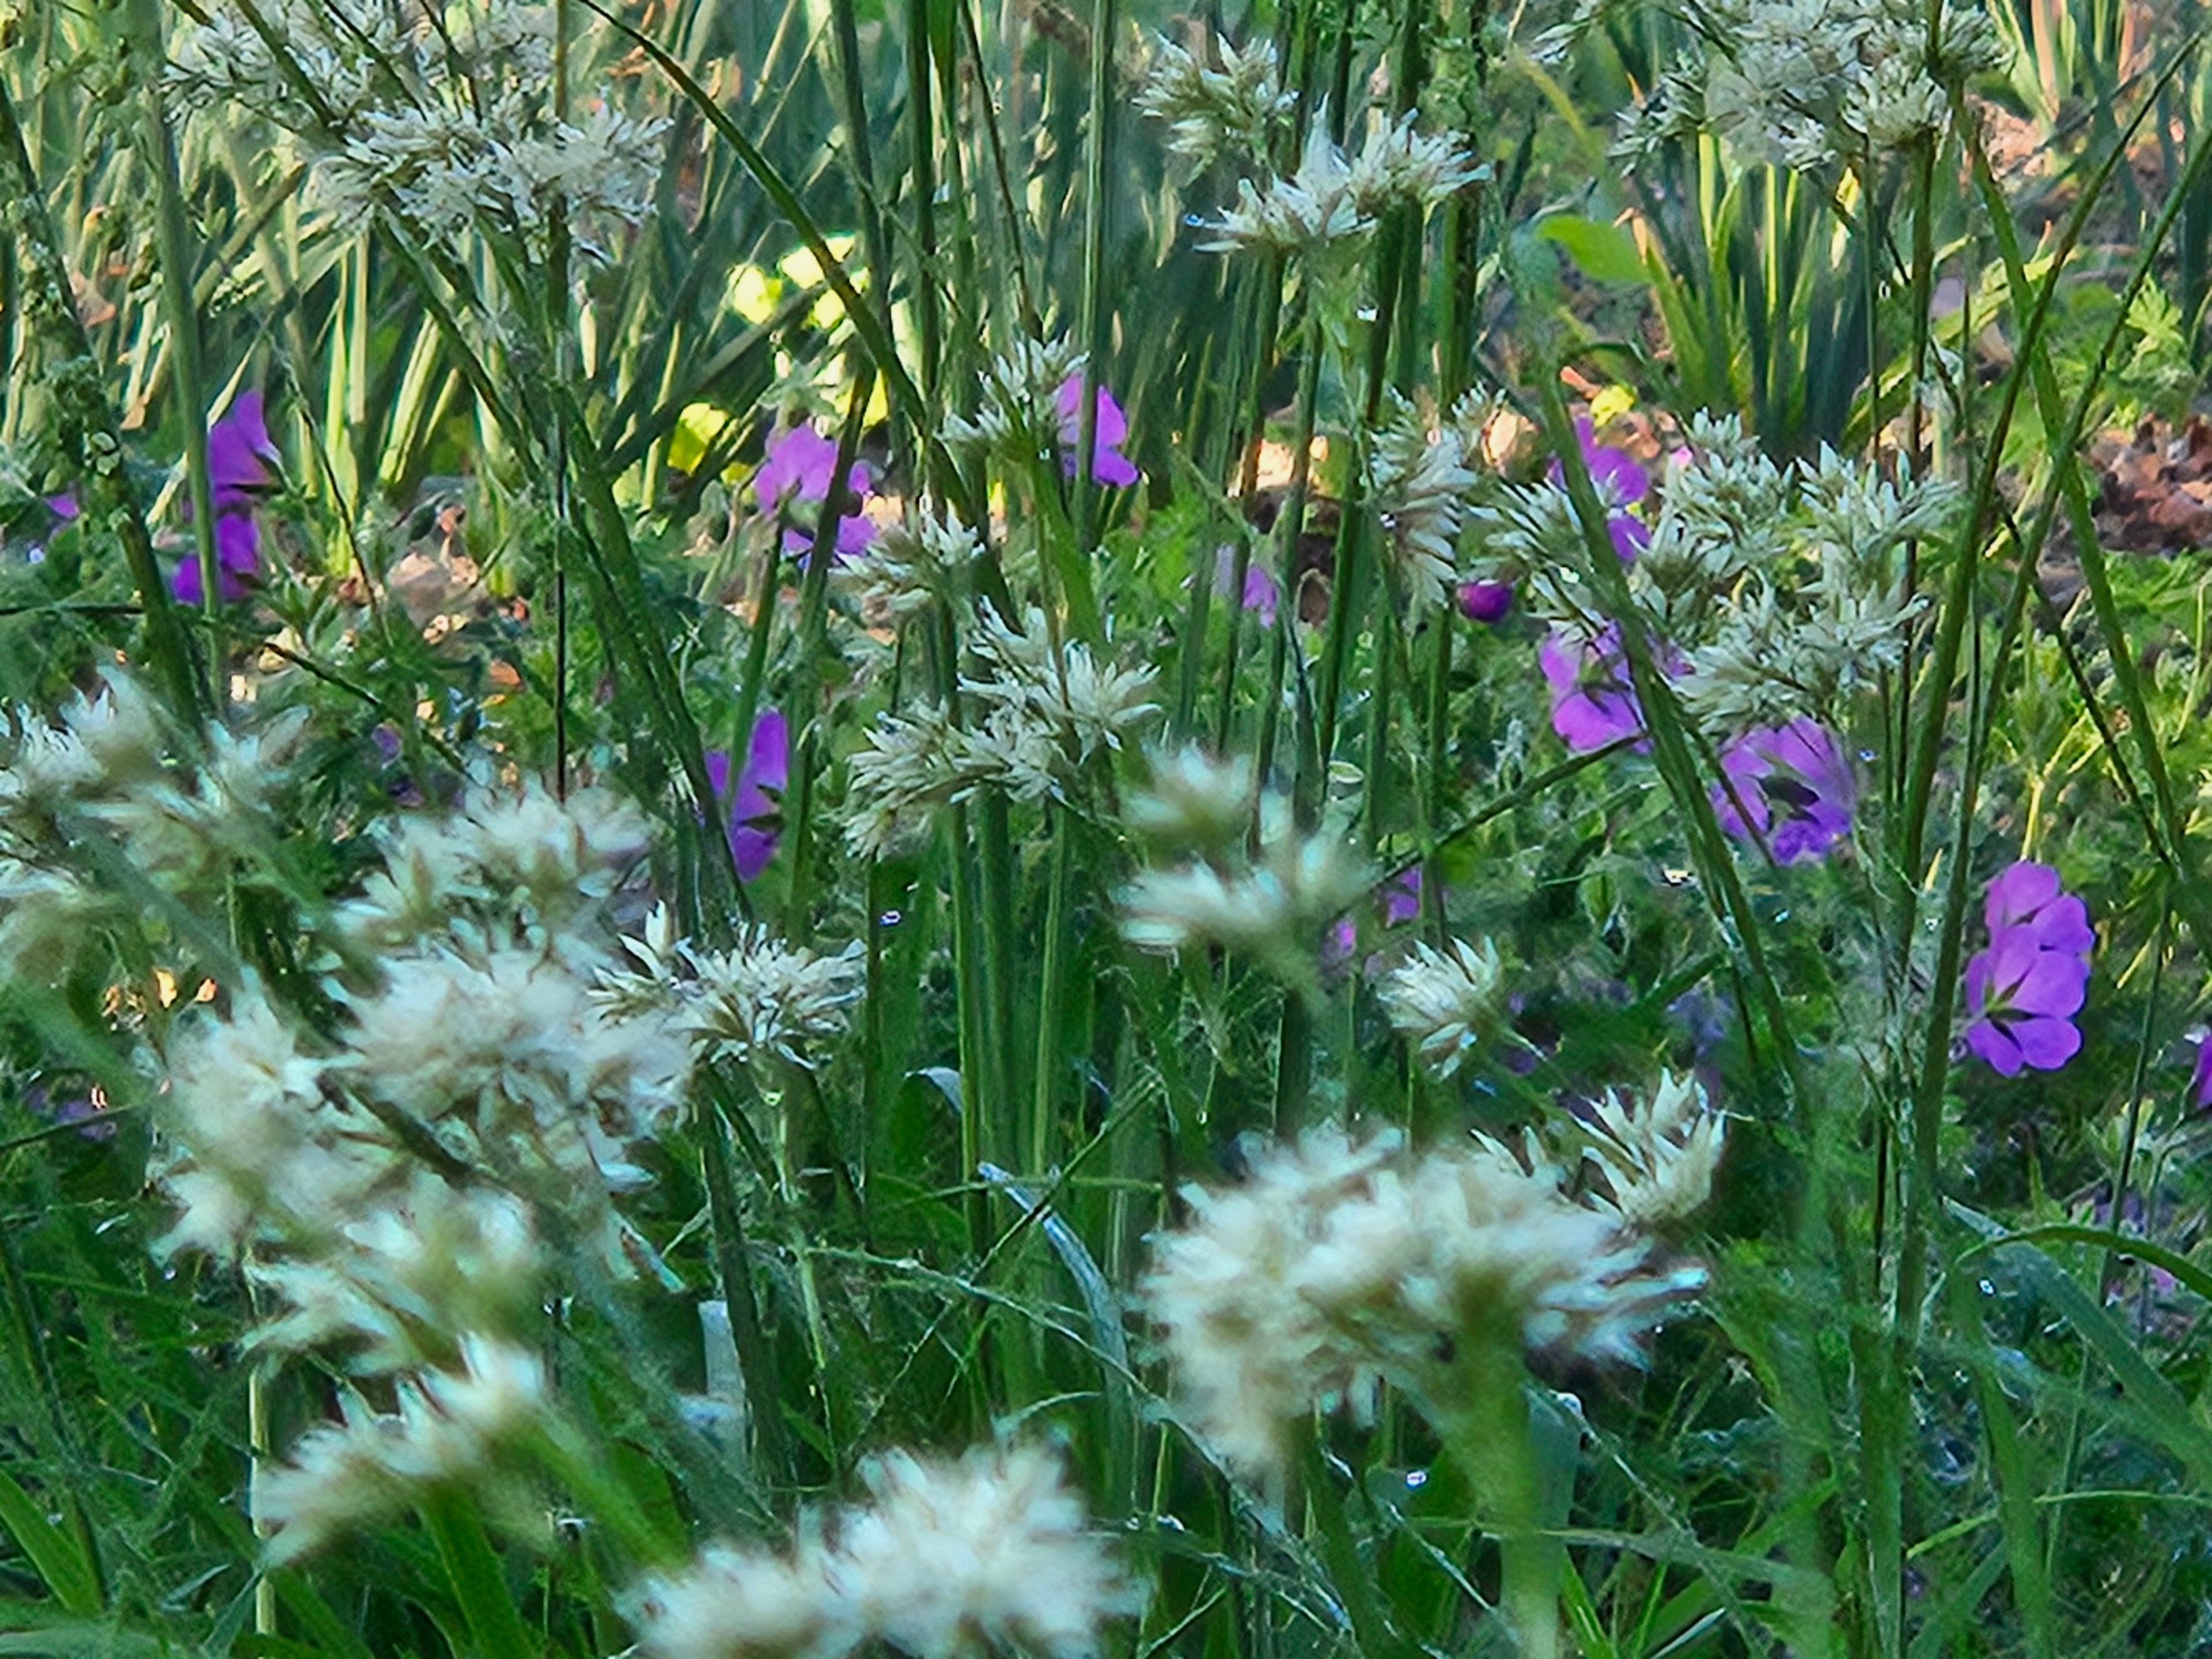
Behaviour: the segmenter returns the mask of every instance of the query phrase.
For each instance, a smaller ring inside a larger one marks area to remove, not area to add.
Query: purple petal
[[[2021,1048],[2002,1026],[1992,1021],[1984,1019],[1970,1025],[1965,1034],[1966,1047],[2001,1074],[2008,1077],[2017,1075],[2024,1064]]]
[[[1991,930],[2026,922],[2061,892],[2059,872],[2050,866],[2031,861],[2017,861],[1992,880],[1985,896],[1985,919]]]
[[[1422,888],[1422,876],[1419,867],[1406,872],[1387,886],[1383,896],[1383,910],[1386,925],[1395,926],[1413,920],[1419,913]]]
[[[2094,951],[2096,936],[2087,920],[2086,903],[2076,895],[2061,894],[2024,921],[2003,925],[1991,931],[2021,933],[2033,939],[2039,948],[2086,956]]]
[[[2033,1018],[2009,1022],[2008,1033],[2027,1066],[2039,1070],[2049,1071],[2062,1068],[2083,1046],[2080,1030],[2069,1020],[2050,1018]]]
[[[2212,1035],[2199,1040],[2191,1086],[2191,1100],[2192,1106],[2201,1110],[2212,1105]]]
[[[1570,630],[1554,628],[1539,645],[1539,663],[1542,674],[1555,691],[1570,690],[1575,686],[1580,669],[1583,641]]]
[[[1639,553],[1648,547],[1651,539],[1651,530],[1641,520],[1627,514],[1615,514],[1608,519],[1608,532],[1616,555],[1623,563],[1632,563]]]
[[[1117,449],[1102,447],[1094,458],[1093,476],[1096,480],[1109,486],[1121,488],[1133,486],[1138,483],[1141,476],[1137,468]]]
[[[1127,439],[1129,428],[1125,413],[1103,382],[1096,386],[1092,477],[1109,487],[1127,487],[1135,484],[1142,475],[1118,448]],[[1064,475],[1073,478],[1078,471],[1077,459],[1080,444],[1081,379],[1079,373],[1063,380],[1054,398],[1060,441],[1064,449],[1062,469]]]
[[[258,390],[243,392],[234,403],[230,414],[210,427],[207,436],[209,476],[213,501],[218,509],[242,505],[273,481],[272,467],[279,455],[265,426],[263,396]]]
[[[1984,951],[1969,958],[1965,972],[1964,981],[1966,1011],[1971,1019],[1979,1018],[1987,1006],[1987,993],[1991,972],[1991,951]]]
[[[752,485],[757,504],[765,512],[791,497],[802,501],[819,501],[826,498],[837,454],[837,443],[817,431],[812,422],[803,422],[788,429],[770,444],[762,464],[753,476]]]
[[[780,840],[780,825],[775,821],[778,805],[768,791],[781,793],[787,782],[789,751],[787,723],[780,708],[763,709],[756,719],[748,745],[746,762],[738,778],[729,808],[728,838],[738,878],[747,884],[757,878],[771,860]],[[726,778],[728,761],[724,757],[723,771]]]
[[[259,569],[258,527],[251,514],[228,514],[217,520],[215,536],[219,566],[226,577],[249,578],[258,576]],[[238,593],[225,592],[227,598],[240,597]],[[223,585],[228,590],[232,585],[227,579]]]
[[[73,521],[80,516],[81,509],[72,489],[43,498],[45,504],[56,519],[64,523]]]
[[[2013,982],[2008,1005],[2019,1012],[2039,1017],[2064,1017],[2077,1012],[2084,1002],[2090,967],[2082,958],[2065,952],[2035,951],[2024,972]],[[2007,953],[2011,945],[1996,946],[1996,974],[2002,984],[2008,966]]]

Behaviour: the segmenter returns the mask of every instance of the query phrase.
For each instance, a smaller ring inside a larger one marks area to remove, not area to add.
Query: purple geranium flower
[[[81,514],[81,508],[73,490],[65,490],[60,493],[45,497],[44,503],[55,520],[64,524],[76,520]]]
[[[1385,926],[1397,926],[1414,920],[1419,914],[1423,887],[1422,871],[1417,866],[1402,872],[1386,885],[1382,895]]]
[[[1601,500],[1608,508],[1607,530],[1615,551],[1623,562],[1632,562],[1650,542],[1650,527],[1628,509],[1644,501],[1650,489],[1650,477],[1644,466],[1625,450],[1596,443],[1594,422],[1587,416],[1576,417],[1577,439],[1589,474]],[[1564,469],[1555,459],[1548,474],[1553,484],[1564,487]]]
[[[219,514],[248,507],[274,484],[280,455],[266,428],[263,393],[257,390],[240,393],[229,413],[209,429],[207,442],[210,483],[214,506]]]
[[[227,513],[217,519],[215,528],[219,597],[226,603],[237,603],[259,583],[258,529],[248,513]],[[182,604],[198,605],[203,602],[204,592],[198,553],[187,553],[173,574],[170,586],[174,598]]]
[[[2200,1110],[2212,1106],[2212,1033],[2199,1039],[2190,1089],[2190,1099],[2191,1106]]]
[[[1585,753],[1641,732],[1644,719],[1620,643],[1617,626],[1609,624],[1594,638],[1585,638],[1571,629],[1555,626],[1540,646],[1540,666],[1552,690],[1552,726],[1571,750]]]
[[[1461,585],[1456,592],[1462,612],[1473,620],[1487,624],[1494,624],[1503,620],[1510,610],[1515,595],[1514,584],[1503,580],[1471,580]]]
[[[2090,969],[2087,958],[2069,952],[2040,949],[2027,934],[2014,932],[2000,935],[1967,963],[1965,980],[1969,1024],[1965,1035],[1966,1047],[2005,1077],[2014,1076],[2025,1066],[2045,1071],[2059,1069],[2080,1050],[2082,1039],[2071,1018],[2083,1006]]]
[[[2060,875],[2052,866],[2031,861],[2015,862],[1992,881],[1985,897],[1985,917],[1994,942],[2000,934],[2021,933],[2033,939],[2039,948],[2086,956],[2094,948],[2095,938],[2081,898],[2062,891]]]
[[[1115,487],[1135,485],[1141,475],[1119,448],[1129,434],[1126,414],[1103,382],[1096,386],[1094,447],[1091,463],[1092,477],[1101,483]],[[1078,471],[1083,381],[1079,372],[1066,378],[1058,388],[1055,401],[1060,439],[1063,447],[1062,469],[1066,477],[1073,477]]]
[[[718,803],[728,800],[727,836],[739,879],[748,884],[756,879],[771,860],[780,839],[777,802],[769,792],[780,795],[788,781],[789,753],[787,724],[781,711],[772,707],[761,712],[753,725],[745,762],[731,792],[731,757],[726,750],[709,750],[703,758]]]
[[[1274,622],[1279,599],[1279,586],[1273,575],[1258,559],[1249,559],[1241,596],[1242,609],[1257,613],[1262,627],[1271,627]],[[1235,561],[1232,550],[1224,545],[1217,551],[1215,592],[1225,598],[1230,592],[1235,580]]]
[[[1735,793],[1716,784],[1711,797],[1720,826],[1730,836],[1748,841],[1755,831],[1762,836],[1777,863],[1786,864],[1819,859],[1850,833],[1855,799],[1855,781],[1850,766],[1831,734],[1814,720],[1802,716],[1778,728],[1754,728],[1736,739],[1722,755],[1721,766]]]
[[[827,498],[838,452],[838,443],[818,432],[810,422],[792,427],[769,444],[765,458],[751,479],[757,503],[763,512],[772,511],[791,501],[819,505]],[[853,558],[866,550],[876,538],[876,527],[866,516],[858,514],[839,517],[835,549],[840,561]],[[866,463],[855,459],[848,475],[847,488],[854,498],[865,497],[872,488],[872,477]],[[804,553],[811,549],[814,526],[810,522],[805,528],[787,528],[783,543],[787,550]]]

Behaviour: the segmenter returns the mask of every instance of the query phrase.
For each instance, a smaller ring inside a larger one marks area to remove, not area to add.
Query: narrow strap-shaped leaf
[[[90,1616],[100,1611],[100,1595],[94,1574],[78,1547],[49,1520],[41,1507],[5,1468],[0,1468],[0,1524],[10,1533],[59,1603],[72,1612]]]

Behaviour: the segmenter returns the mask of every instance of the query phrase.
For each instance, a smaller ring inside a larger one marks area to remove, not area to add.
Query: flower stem
[[[1469,1326],[1456,1371],[1463,1394],[1438,1421],[1449,1453],[1456,1461],[1498,1542],[1501,1563],[1500,1608],[1510,1625],[1522,1659],[1556,1659],[1559,1653],[1559,1586],[1564,1559],[1561,1545],[1541,1533],[1538,1473],[1518,1332]]]

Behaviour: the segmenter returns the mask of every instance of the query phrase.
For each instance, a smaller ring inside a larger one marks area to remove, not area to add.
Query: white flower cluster
[[[1856,165],[1943,131],[1950,116],[1949,88],[2004,64],[2002,40],[1983,9],[1949,0],[1941,5],[1931,45],[1929,8],[1910,0],[1723,0],[1701,37],[1725,46],[1664,73],[1644,102],[1623,120],[1620,151],[1632,158],[1658,141],[1702,130],[1729,135],[1766,158],[1793,168],[1819,168],[1841,160]]]
[[[1140,872],[1119,895],[1122,933],[1139,949],[1164,952],[1215,946],[1251,953],[1286,981],[1304,984],[1316,972],[1321,930],[1365,891],[1369,872],[1345,836],[1327,829],[1309,835],[1297,830],[1287,801],[1272,795],[1261,801],[1261,833],[1255,857],[1238,841],[1188,839],[1200,855]],[[1189,793],[1169,774],[1162,775],[1170,793],[1137,808],[1138,820],[1167,824],[1192,816],[1176,799]]]
[[[1699,1268],[1656,1267],[1647,1243],[1623,1227],[1620,1217],[1567,1199],[1557,1169],[1526,1166],[1504,1146],[1482,1139],[1414,1158],[1392,1131],[1360,1144],[1328,1127],[1255,1157],[1243,1184],[1221,1189],[1187,1188],[1190,1224],[1160,1239],[1145,1296],[1163,1328],[1190,1426],[1233,1467],[1264,1476],[1281,1468],[1286,1426],[1331,1397],[1355,1397],[1372,1377],[1389,1376],[1427,1404],[1449,1401],[1460,1389],[1454,1362],[1487,1334],[1534,1349],[1567,1348],[1595,1358],[1636,1359],[1638,1340],[1674,1299],[1703,1282]]]
[[[398,1381],[396,1413],[379,1413],[350,1389],[342,1396],[343,1422],[312,1429],[296,1443],[288,1465],[256,1469],[252,1494],[254,1517],[272,1532],[265,1553],[270,1567],[292,1562],[354,1530],[403,1512],[423,1494],[441,1486],[462,1490],[472,1504],[484,1501],[484,1478],[493,1472],[503,1450],[539,1428],[545,1410],[547,1382],[543,1365],[534,1353],[471,1335],[460,1344],[460,1370],[430,1369]]]
[[[1634,1112],[1610,1090],[1583,1123],[1585,1161],[1598,1169],[1608,1190],[1591,1195],[1631,1225],[1655,1226],[1689,1217],[1707,1202],[1725,1142],[1726,1118],[1711,1107],[1701,1084],[1665,1072],[1650,1103],[1640,1112]]]
[[[1047,1659],[1095,1659],[1103,1622],[1141,1610],[1142,1589],[1117,1567],[1102,1540],[1089,1531],[1082,1499],[1065,1486],[1058,1458],[1033,1448],[972,1450],[958,1462],[926,1461],[900,1451],[870,1462],[861,1471],[872,1502],[865,1507],[803,1518],[795,1546],[787,1555],[725,1546],[709,1547],[686,1572],[648,1579],[638,1590],[631,1618],[647,1659],[841,1659],[867,1644],[883,1643],[917,1659],[949,1659],[984,1648],[1040,1654]]]
[[[1272,43],[1261,39],[1242,47],[1216,35],[1210,53],[1213,64],[1162,36],[1157,40],[1155,61],[1136,100],[1141,112],[1170,125],[1169,148],[1203,168],[1224,155],[1244,165],[1263,165],[1285,128],[1297,98],[1280,88],[1278,57]]]
[[[967,574],[983,550],[979,538],[949,507],[939,508],[927,504],[910,507],[899,524],[884,527],[860,554],[834,569],[831,575],[856,596],[865,619],[882,618],[896,624],[927,610],[934,604],[952,604]]]
[[[940,434],[947,447],[957,451],[995,453],[1020,467],[1050,458],[1062,436],[1057,401],[1061,386],[1083,369],[1088,358],[1066,340],[1042,341],[1024,334],[986,367],[981,382],[981,400],[974,416],[949,415]]]
[[[302,1341],[351,1331],[383,1352],[405,1331],[454,1333],[476,1319],[469,1297],[439,1310],[416,1268],[439,1254],[479,1260],[489,1286],[526,1278],[528,1221],[487,1188],[599,1220],[608,1193],[639,1181],[626,1149],[681,1098],[691,1062],[684,1033],[659,1011],[609,1012],[592,994],[593,971],[613,964],[602,916],[586,903],[635,860],[631,817],[585,791],[565,811],[528,790],[476,799],[445,820],[410,823],[386,843],[392,856],[361,902],[383,934],[395,913],[390,895],[447,924],[386,948],[372,975],[332,971],[327,990],[348,1019],[325,1040],[305,1041],[252,980],[233,990],[227,1013],[194,1009],[171,1042],[163,1112],[170,1147],[164,1180],[180,1215],[163,1249],[250,1255],[300,1311],[276,1328]],[[417,1178],[425,1163],[461,1187],[449,1194]]]
[[[1838,702],[1899,662],[1921,603],[1905,593],[1898,554],[1906,542],[1942,532],[1958,499],[1954,488],[1935,479],[1893,483],[1873,469],[1824,450],[1817,460],[1778,468],[1734,419],[1690,421],[1685,447],[1669,458],[1659,485],[1659,511],[1626,578],[1679,668],[1676,689],[1685,705],[1717,739],[1807,714],[1826,719]],[[1540,483],[1507,488],[1472,514],[1485,528],[1487,550],[1524,565],[1534,608],[1589,629],[1606,620],[1589,579],[1590,547],[1563,487]]]
[[[12,752],[0,769],[0,970],[52,981],[97,936],[88,924],[104,918],[128,919],[128,903],[108,872],[119,866],[173,897],[205,896],[244,863],[267,857],[283,834],[271,809],[290,785],[292,762],[305,734],[307,711],[262,705],[255,728],[210,727],[195,759],[174,754],[152,702],[129,676],[112,671],[97,694],[70,697],[53,723],[34,710],[7,709]]]
[[[562,1231],[620,1255],[610,1194],[643,1180],[627,1148],[682,1098],[693,1060],[685,1031],[665,1007],[603,1007],[592,977],[614,963],[605,906],[641,851],[641,826],[608,798],[581,790],[565,805],[532,786],[479,793],[448,815],[411,818],[386,837],[386,862],[336,921],[340,934],[378,947],[357,963],[328,957],[325,991],[343,1018],[313,1038],[280,1012],[252,976],[231,989],[227,1009],[195,1008],[179,1021],[168,1047],[160,1179],[179,1216],[160,1248],[238,1258],[264,1299],[248,1346],[284,1352],[334,1349],[355,1376],[386,1378],[398,1411],[380,1412],[349,1392],[343,1422],[310,1430],[284,1467],[256,1473],[256,1518],[274,1529],[270,1559],[283,1562],[400,1509],[440,1483],[477,1490],[514,1438],[545,1429],[545,1377],[524,1341],[539,1316],[544,1269],[536,1217],[560,1215]]]
[[[486,0],[480,9],[453,6],[439,26],[402,27],[388,8],[318,0],[273,8],[275,46],[227,8],[180,34],[171,79],[186,102],[243,104],[292,131],[313,157],[307,198],[343,225],[381,213],[450,248],[482,229],[504,234],[541,252],[556,211],[579,248],[601,259],[610,257],[599,239],[611,223],[635,225],[647,214],[665,155],[665,121],[630,118],[601,100],[556,120],[545,94],[553,70],[551,8]]]
[[[1085,643],[1057,639],[1048,617],[1033,606],[1018,629],[986,606],[980,608],[975,635],[979,672],[959,680],[968,720],[957,724],[943,704],[929,703],[881,719],[849,763],[846,839],[855,854],[871,857],[893,848],[920,817],[944,804],[967,799],[982,788],[998,788],[1017,799],[1065,799],[1095,753],[1120,747],[1126,735],[1158,712],[1151,669],[1119,669],[1097,659]]]
[[[1418,133],[1412,115],[1370,126],[1358,152],[1349,157],[1330,139],[1323,111],[1311,123],[1298,168],[1286,178],[1270,173],[1239,179],[1237,204],[1222,216],[1202,252],[1261,251],[1320,260],[1351,252],[1371,234],[1383,213],[1402,204],[1426,210],[1439,205],[1477,176],[1477,169],[1455,137]]]
[[[1158,844],[1175,850],[1197,850],[1218,856],[1231,852],[1249,833],[1258,807],[1255,767],[1249,758],[1240,754],[1217,758],[1195,744],[1152,757],[1149,788],[1129,802],[1125,815],[1132,829]]]
[[[673,939],[673,921],[663,906],[649,918],[645,939],[622,941],[644,971],[601,970],[594,996],[604,1009],[626,1015],[662,1009],[690,1039],[695,1058],[702,1063],[727,1059],[744,1065],[775,1060],[799,1066],[811,1065],[813,1047],[844,1030],[848,1006],[860,995],[864,970],[859,943],[828,957],[780,939],[758,923],[744,928],[733,950],[718,952]]]
[[[472,791],[454,812],[412,814],[394,822],[381,833],[382,866],[368,876],[358,896],[338,908],[339,926],[362,945],[386,950],[447,934],[459,926],[471,939],[487,942],[494,922],[520,920],[525,941],[535,945],[565,944],[572,927],[617,890],[638,866],[649,845],[646,823],[633,805],[607,790],[579,788],[562,801],[534,779],[510,789],[485,785]]]
[[[1444,951],[1416,942],[1405,962],[1384,978],[1377,991],[1394,1027],[1413,1042],[1419,1058],[1443,1079],[1452,1076],[1497,1024],[1502,1002],[1503,965],[1495,945],[1486,939],[1480,946],[1454,939]]]
[[[1449,418],[1432,426],[1408,400],[1392,390],[1382,425],[1372,434],[1370,459],[1372,501],[1401,580],[1416,599],[1438,604],[1449,601],[1457,574],[1457,540],[1468,499],[1477,483],[1468,433],[1480,429],[1473,418],[1478,403],[1471,395]]]

